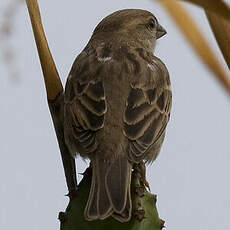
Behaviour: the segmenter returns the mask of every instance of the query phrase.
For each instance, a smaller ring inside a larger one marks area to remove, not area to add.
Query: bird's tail
[[[93,172],[90,192],[89,196],[84,213],[86,220],[104,219],[111,215],[116,219],[121,222],[126,222],[130,220],[131,216],[131,212],[132,206],[131,201],[130,190],[131,176],[132,166],[125,157],[117,157],[113,162],[109,162],[97,158],[91,161],[92,165]]]

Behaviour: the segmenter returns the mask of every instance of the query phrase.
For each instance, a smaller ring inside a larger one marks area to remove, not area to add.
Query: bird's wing
[[[128,155],[130,160],[137,163],[144,159],[147,151],[161,138],[163,138],[164,132],[169,119],[171,106],[171,93],[168,72],[165,66],[159,59],[155,59],[155,62],[147,67],[151,68],[146,72],[145,76],[140,76],[139,80],[135,83],[130,85],[130,90],[129,95],[127,99],[125,112],[124,115],[124,133],[129,140],[128,149]]]
[[[65,93],[65,114],[64,112],[65,119],[65,123],[64,127],[65,133],[65,139],[67,139],[68,145],[70,149],[72,144],[76,146],[71,149],[76,149],[82,153],[88,153],[92,152],[96,149],[97,145],[95,138],[95,132],[102,128],[104,123],[104,115],[107,109],[106,106],[103,82],[95,77],[96,71],[100,68],[96,66],[92,70],[89,58],[80,58],[82,57],[76,59],[67,81]]]

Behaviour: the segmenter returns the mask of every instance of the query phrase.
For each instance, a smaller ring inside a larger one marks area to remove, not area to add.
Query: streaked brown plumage
[[[79,154],[84,158],[90,158],[93,171],[91,189],[84,215],[87,220],[104,219],[111,215],[119,221],[124,222],[130,220],[132,207],[130,195],[130,184],[132,167],[134,163],[151,162],[156,158],[160,150],[165,134],[165,129],[169,119],[171,104],[171,92],[168,72],[162,61],[153,55],[156,39],[162,36],[166,33],[157,20],[150,12],[142,10],[121,10],[110,15],[101,21],[95,30],[88,44],[75,61],[70,72],[66,85],[65,93],[64,128],[66,144],[73,155]]]

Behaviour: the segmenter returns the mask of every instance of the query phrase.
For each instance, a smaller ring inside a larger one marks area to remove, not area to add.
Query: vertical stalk
[[[63,113],[64,115],[63,106],[64,100],[63,91],[63,87],[55,64],[50,51],[44,31],[40,14],[40,12],[37,0],[26,0],[26,2],[29,13],[35,39],[39,56],[44,78],[46,88],[48,103],[56,133],[61,153],[62,160],[68,189],[70,193],[75,190],[76,190],[77,186],[76,174],[75,161],[71,156],[66,145],[64,140],[63,123]]]

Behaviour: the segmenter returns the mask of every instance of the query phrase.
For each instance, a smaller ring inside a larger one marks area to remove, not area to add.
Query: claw
[[[140,184],[141,185],[146,188],[150,191],[150,187],[149,184],[146,179],[146,168],[144,162],[140,162],[142,163],[136,164],[133,166],[134,172],[134,174],[135,172],[139,180]]]

